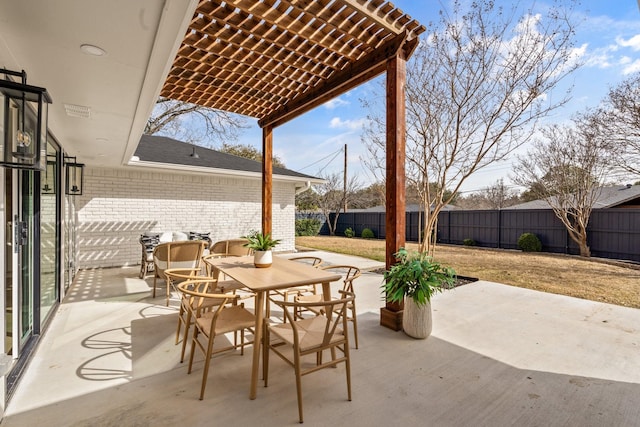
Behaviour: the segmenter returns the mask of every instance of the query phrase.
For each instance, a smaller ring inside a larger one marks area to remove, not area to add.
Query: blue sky
[[[583,0],[576,12],[582,19],[576,32],[576,45],[579,49],[584,65],[564,83],[573,84],[572,101],[546,121],[560,123],[567,120],[576,112],[598,105],[610,88],[640,69],[640,11],[636,0]],[[367,112],[361,108],[359,99],[366,95],[370,86],[374,82],[369,82],[310,112],[274,129],[274,152],[290,169],[316,176],[322,173],[342,172],[344,161],[343,146],[348,144],[348,176],[356,175],[361,183],[366,185],[372,182],[371,173],[361,165],[361,158],[367,153],[360,140],[362,128]],[[395,0],[394,4],[408,14],[424,24],[437,19],[439,9],[449,4],[448,0]],[[494,183],[502,177],[508,185],[511,167],[508,161],[501,164],[495,164],[476,173],[461,189],[466,192],[480,190]],[[238,142],[261,148],[261,130],[253,119],[248,119],[249,128],[242,133]],[[497,4],[511,5],[511,1],[496,0]],[[538,0],[534,3],[541,7],[546,2]],[[530,1],[522,1],[523,6],[534,2]]]

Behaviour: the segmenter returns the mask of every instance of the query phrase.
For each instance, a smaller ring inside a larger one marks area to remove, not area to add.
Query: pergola
[[[161,93],[163,97],[214,108],[256,118],[263,132],[262,230],[266,233],[272,230],[272,179],[273,129],[373,78],[386,71],[386,266],[394,264],[393,254],[405,244],[405,108],[404,91],[406,62],[418,44],[418,37],[426,28],[389,2],[381,0],[228,0],[200,0]],[[385,321],[383,313],[382,323],[397,330],[397,318]],[[387,308],[394,313],[399,307],[387,304]]]

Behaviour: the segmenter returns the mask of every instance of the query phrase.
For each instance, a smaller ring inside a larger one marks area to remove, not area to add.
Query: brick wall
[[[250,231],[261,229],[261,181],[256,179],[162,172],[154,172],[129,169],[106,169],[86,166],[83,196],[76,196],[75,202],[78,224],[79,268],[106,267],[140,264],[141,250],[138,240],[140,233],[147,232],[181,231],[210,232],[213,242],[230,238],[236,238]],[[295,187],[293,183],[273,181],[273,237],[283,239],[275,251],[290,251],[294,249]]]

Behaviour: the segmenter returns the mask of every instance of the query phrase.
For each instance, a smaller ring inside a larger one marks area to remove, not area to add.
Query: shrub
[[[300,219],[295,221],[295,236],[317,236],[321,228],[322,224],[320,220],[316,218],[309,218],[305,219]]]
[[[539,238],[535,234],[531,233],[523,233],[519,238],[517,244],[518,248],[525,252],[540,252],[542,248],[542,244]]]
[[[367,228],[366,228],[362,230],[361,237],[366,239],[375,238],[375,234],[374,233],[371,229]]]
[[[468,246],[476,246],[476,243],[474,239],[468,238],[463,240],[463,245]]]
[[[355,233],[352,228],[348,227],[344,232],[345,237],[352,238],[355,236]]]

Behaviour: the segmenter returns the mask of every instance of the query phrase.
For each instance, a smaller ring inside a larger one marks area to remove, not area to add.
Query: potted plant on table
[[[455,271],[450,268],[441,266],[425,253],[409,252],[405,248],[401,248],[394,256],[399,261],[384,273],[384,283],[382,287],[387,299],[391,302],[400,303],[404,301],[404,308],[402,322],[403,329],[406,334],[414,338],[425,339],[430,335],[432,328],[431,308],[430,301],[434,294],[453,287],[456,279]]]
[[[254,232],[247,235],[248,236],[241,236],[249,241],[243,245],[253,250],[254,250],[254,265],[258,268],[263,268],[270,267],[272,263],[272,253],[271,249],[280,243],[281,239],[272,239],[270,233],[264,234],[260,232]]]

